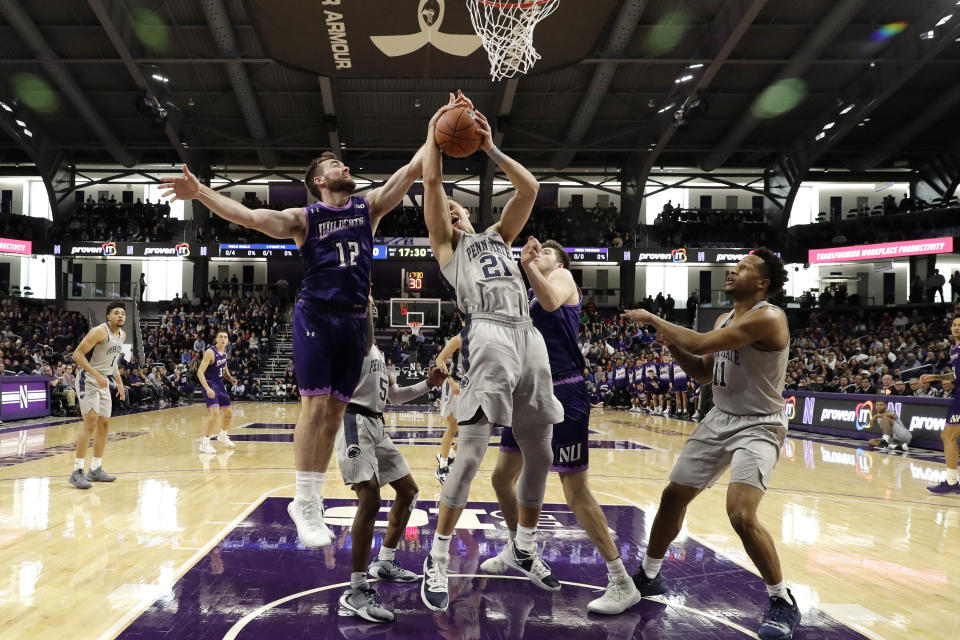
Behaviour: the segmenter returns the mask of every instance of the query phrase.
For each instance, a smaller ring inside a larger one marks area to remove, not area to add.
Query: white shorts
[[[487,420],[496,425],[512,427],[515,432],[529,425],[557,424],[563,421],[564,413],[563,407],[553,394],[553,382],[547,350],[542,335],[533,325],[529,318],[512,318],[498,314],[470,314],[466,327],[461,332],[462,345],[461,352],[464,374],[460,383],[461,389],[456,417],[461,424],[471,421],[481,408]]]
[[[344,414],[343,424],[335,439],[335,450],[338,466],[345,485],[352,485],[366,482],[376,477],[379,485],[384,486],[411,474],[410,468],[404,458],[385,431],[385,426],[380,419],[349,412]]]
[[[441,417],[446,418],[452,415],[456,417],[459,404],[459,394],[452,393],[452,387],[448,380],[443,383],[439,412]]]
[[[727,468],[731,468],[730,482],[742,483],[754,486],[766,492],[787,431],[787,417],[782,411],[768,415],[735,415],[724,412],[715,406],[707,414],[686,441],[670,475],[670,480],[678,484],[702,489],[710,487]]]
[[[104,389],[100,389],[95,379],[83,370],[78,381],[78,390],[77,394],[80,411],[83,417],[93,409],[100,418],[107,418],[111,417],[112,411],[112,391],[110,387]]]

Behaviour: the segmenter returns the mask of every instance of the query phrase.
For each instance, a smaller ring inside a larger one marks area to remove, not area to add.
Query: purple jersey
[[[618,388],[626,387],[628,383],[628,374],[627,367],[621,365],[613,367],[613,378],[614,386]]]
[[[950,362],[953,368],[956,384],[960,385],[960,343],[956,343],[951,347],[950,356]],[[960,393],[957,392],[957,387],[955,387],[953,397],[956,399],[960,398]]]
[[[686,373],[675,360],[669,364],[672,372],[672,390],[675,392],[681,392],[687,390],[687,382],[688,378]]]
[[[335,207],[319,202],[305,208],[306,222],[306,235],[300,251],[305,267],[300,295],[305,301],[323,303],[327,312],[364,312],[367,307],[372,258],[372,229],[368,203],[365,197],[351,197],[347,205],[343,207]]]
[[[210,348],[214,355],[214,360],[211,366],[208,366],[204,373],[204,377],[208,385],[216,389],[224,389],[223,377],[226,369],[227,359],[227,355],[218,351],[215,346]],[[211,375],[209,372],[212,368],[215,373]]]
[[[579,319],[582,302],[582,295],[576,304],[562,305],[552,312],[545,311],[535,296],[531,288],[528,293],[530,316],[535,327],[542,335],[547,348],[551,372],[555,382],[562,378],[581,374],[586,365],[578,344],[579,330]]]

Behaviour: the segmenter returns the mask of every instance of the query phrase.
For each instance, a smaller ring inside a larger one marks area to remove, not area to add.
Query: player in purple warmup
[[[952,399],[947,412],[947,418],[942,435],[947,473],[946,479],[935,485],[927,487],[928,491],[935,494],[960,494],[960,480],[958,480],[958,458],[960,458],[960,444],[958,440],[960,436],[960,394],[955,387]],[[920,377],[921,382],[947,381],[960,379],[960,315],[955,315],[952,320],[951,327],[951,335],[955,342],[950,351],[950,361],[954,371],[950,374],[936,375],[924,375]]]
[[[228,332],[220,331],[216,334],[215,345],[206,350],[197,371],[198,379],[204,389],[204,397],[209,413],[208,422],[199,449],[200,453],[217,453],[210,441],[220,416],[223,415],[223,422],[217,438],[218,442],[230,448],[235,446],[229,438],[228,433],[229,425],[232,418],[232,410],[230,396],[224,384],[224,378],[234,384],[236,380],[229,371],[227,364],[226,347],[228,340]],[[208,377],[206,371],[212,363],[215,373]]]
[[[322,489],[336,434],[360,376],[366,346],[365,331],[373,236],[381,218],[398,205],[422,171],[420,150],[409,163],[391,176],[384,185],[363,196],[351,196],[357,186],[348,167],[330,151],[314,159],[306,170],[304,184],[319,203],[277,211],[269,209],[252,210],[200,183],[184,164],[182,177],[163,178],[167,188],[163,195],[174,200],[198,200],[216,214],[229,221],[279,239],[293,239],[300,251],[305,267],[301,291],[293,314],[293,347],[297,381],[301,395],[301,408],[294,434],[296,477],[296,498],[287,506],[303,545],[314,548],[329,546],[334,538],[323,520]]]

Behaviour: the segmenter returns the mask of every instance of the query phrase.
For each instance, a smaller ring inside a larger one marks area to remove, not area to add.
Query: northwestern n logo
[[[389,57],[394,57],[408,55],[429,44],[442,51],[451,55],[463,57],[469,56],[483,44],[477,34],[450,34],[441,32],[440,27],[443,21],[445,9],[445,0],[421,0],[417,9],[420,32],[407,35],[392,35],[370,36],[374,45]]]

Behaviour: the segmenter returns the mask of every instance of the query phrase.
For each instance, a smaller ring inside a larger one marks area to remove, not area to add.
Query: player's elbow
[[[530,179],[521,180],[514,186],[518,197],[534,200],[539,192],[540,186],[539,182],[532,178]]]

